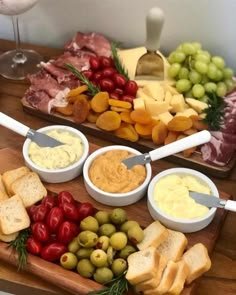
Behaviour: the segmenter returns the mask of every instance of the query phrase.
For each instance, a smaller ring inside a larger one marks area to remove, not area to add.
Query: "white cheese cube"
[[[184,98],[182,94],[177,94],[179,95],[173,95],[171,100],[170,104],[172,107],[172,112],[176,112],[175,113],[179,112],[183,112],[185,109],[185,102]]]
[[[204,102],[197,100],[193,98],[186,98],[186,102],[196,111],[199,113],[202,113],[204,109],[208,108],[208,104]]]
[[[158,117],[160,120],[161,121],[166,125],[168,125],[169,121],[171,121],[173,117],[170,112],[164,112],[166,113],[159,114]]]
[[[169,111],[169,104],[166,102],[161,102],[155,101],[153,102],[145,101],[146,110],[148,110],[152,116],[155,116]]]
[[[138,109],[142,109],[145,110],[145,104],[144,99],[140,97],[141,98],[135,98],[133,101],[133,106],[134,110]]]

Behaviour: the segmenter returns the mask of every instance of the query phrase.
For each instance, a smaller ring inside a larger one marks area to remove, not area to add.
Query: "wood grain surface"
[[[196,295],[230,295],[236,294],[236,223],[236,214],[233,212],[229,212],[222,227],[219,237],[211,254],[212,264],[211,270],[203,276],[196,291]],[[47,294],[51,295],[55,294],[64,295],[70,294],[61,288],[51,284],[30,273],[24,272],[17,272],[15,267],[1,261],[0,264],[0,290],[19,295],[43,295]],[[53,123],[43,119],[24,112],[22,108],[21,100],[25,91],[29,86],[28,81],[11,81],[0,77],[0,110],[32,128],[36,129],[53,124]],[[0,149],[9,148],[17,150],[21,149],[24,141],[23,137],[7,129],[0,126]],[[217,186],[219,190],[223,191],[232,196],[236,201],[236,167],[234,167],[228,177],[224,179],[210,175],[210,177]],[[46,60],[53,56],[57,56],[62,52],[59,50],[45,47],[22,44],[26,48],[32,48],[44,55]],[[186,166],[169,162],[165,160],[160,160],[155,163],[155,174],[166,169],[182,166]],[[87,137],[91,143],[101,146],[111,145],[112,142],[87,134]],[[6,40],[0,40],[0,52],[14,49],[14,43]],[[4,168],[2,163],[0,161],[0,167]],[[9,157],[8,161],[12,160]]]

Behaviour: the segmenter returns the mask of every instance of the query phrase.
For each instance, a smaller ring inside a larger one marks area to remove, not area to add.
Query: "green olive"
[[[102,268],[97,268],[93,276],[94,280],[99,283],[104,284],[112,280],[113,276],[113,272],[109,268],[105,267],[100,267]]]
[[[121,225],[120,230],[126,233],[127,233],[130,228],[134,226],[139,226],[138,222],[137,222],[133,220],[129,220],[125,222]]]
[[[75,238],[68,244],[68,248],[69,252],[74,253],[75,253],[79,250],[80,246],[78,242],[77,238]]]
[[[118,276],[122,274],[127,268],[127,262],[126,260],[121,258],[118,258],[114,260],[111,267],[112,271],[115,276]]]
[[[84,218],[80,223],[80,228],[83,232],[84,231],[86,230],[91,231],[96,233],[97,232],[99,228],[99,224],[96,218],[92,216],[88,216]]]
[[[104,251],[100,249],[97,249],[93,251],[90,256],[90,260],[94,266],[98,267],[102,267],[106,265],[107,263],[107,253]]]
[[[127,259],[129,255],[137,251],[135,247],[131,245],[127,245],[120,251],[119,256],[120,258]]]
[[[144,236],[144,232],[141,228],[140,226],[134,226],[130,228],[127,233],[128,237],[131,242],[135,244],[139,243],[143,240]]]
[[[120,250],[124,248],[127,244],[127,241],[128,239],[125,233],[121,232],[117,232],[113,234],[110,238],[110,245],[116,250]]]
[[[97,234],[91,231],[83,231],[78,235],[77,240],[82,247],[90,248],[95,246],[97,242],[98,238]]]
[[[97,220],[100,226],[101,225],[107,223],[111,222],[110,221],[109,214],[107,211],[98,211],[94,216]]]
[[[95,271],[95,266],[93,265],[89,259],[82,259],[78,262],[77,267],[77,272],[82,276],[88,278],[92,277]]]
[[[110,215],[111,222],[114,224],[119,225],[125,222],[127,218],[127,215],[125,210],[121,208],[116,208],[114,209],[113,209]]]
[[[77,255],[78,259],[89,258],[90,258],[91,253],[95,250],[92,248],[83,248],[79,249],[76,253],[76,257]]]
[[[96,246],[97,249],[101,249],[105,251],[108,249],[109,245],[109,237],[105,236],[100,236],[98,239]]]
[[[74,269],[76,266],[78,262],[78,258],[77,257],[74,253],[68,252],[67,252],[63,254],[60,259],[60,263],[63,268],[68,269]]]
[[[100,226],[99,231],[99,235],[102,236],[102,235],[110,237],[112,234],[116,232],[116,228],[113,224],[107,223],[109,224],[104,224]]]

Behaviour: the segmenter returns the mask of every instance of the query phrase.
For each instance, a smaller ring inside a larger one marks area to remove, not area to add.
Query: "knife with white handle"
[[[211,208],[212,207],[223,208],[227,210],[236,212],[236,201],[227,200],[223,199],[210,195],[196,192],[190,191],[189,193],[190,197],[194,199],[196,202]]]
[[[183,150],[209,142],[211,139],[211,135],[209,131],[205,130],[199,132],[181,139],[169,144],[156,149],[144,154],[135,156],[122,160],[122,163],[126,165],[128,169],[132,168],[135,165],[144,165],[151,162],[174,154],[183,151]]]
[[[0,125],[1,125],[21,135],[31,139],[32,141],[36,142],[39,146],[46,147],[54,147],[59,145],[63,145],[63,143],[43,133],[31,129],[25,125],[12,118],[1,112],[0,113]]]

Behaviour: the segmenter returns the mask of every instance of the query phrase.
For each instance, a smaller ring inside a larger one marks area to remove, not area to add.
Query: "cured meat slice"
[[[44,113],[49,113],[50,111],[49,106],[49,102],[51,99],[51,98],[46,92],[41,90],[37,91],[35,91],[31,88],[29,88],[26,92],[24,98],[31,106],[43,112]]]
[[[98,56],[107,56],[107,57],[111,56],[111,47],[110,43],[107,38],[100,34],[96,33],[89,33],[85,34],[80,32],[77,32],[75,36],[69,41],[65,44],[64,48],[65,50],[77,53],[78,52],[82,49],[86,49],[94,53]]]
[[[219,140],[223,141],[227,143],[235,145],[235,150],[236,148],[236,134],[233,134],[220,131],[211,131],[212,136],[213,136]]]

